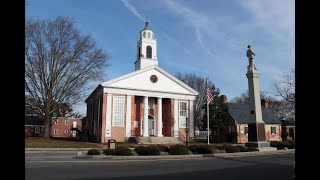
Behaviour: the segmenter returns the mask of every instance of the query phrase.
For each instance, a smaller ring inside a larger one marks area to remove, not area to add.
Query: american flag
[[[214,96],[211,94],[210,88],[207,88],[206,95],[207,99],[207,103],[211,103],[209,102],[213,101]]]

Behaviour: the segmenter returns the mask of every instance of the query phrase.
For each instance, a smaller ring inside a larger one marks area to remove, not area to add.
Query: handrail
[[[184,135],[179,131],[178,130],[179,134],[179,139],[183,141],[186,141],[186,139]]]

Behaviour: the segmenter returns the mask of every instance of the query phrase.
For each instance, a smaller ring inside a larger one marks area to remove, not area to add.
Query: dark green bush
[[[230,145],[223,145],[224,148],[227,153],[233,153],[240,152],[240,151],[239,147]]]
[[[190,145],[192,146],[188,146],[189,151],[190,151],[194,154],[212,154],[213,152],[213,147],[209,145]]]
[[[103,152],[103,154],[108,155],[116,155],[116,150],[114,149],[105,149]]]
[[[156,146],[149,146],[145,147],[143,146],[139,146],[135,148],[135,152],[139,155],[160,155],[160,151],[158,147]]]
[[[88,149],[87,155],[101,155],[101,151],[97,149],[90,149],[89,151]]]
[[[220,150],[225,150],[224,146],[222,145],[215,145],[214,148]]]
[[[139,147],[135,147],[134,151],[139,155],[143,155],[147,154],[147,151],[145,146],[137,146]]]
[[[187,149],[193,153],[193,154],[197,154],[198,145],[190,145],[186,148],[189,148]]]
[[[248,152],[247,148],[243,146],[239,145],[235,146],[238,147],[241,153],[242,152]]]
[[[171,146],[169,150],[169,154],[172,155],[185,155],[189,154],[189,151],[187,147],[182,145],[173,145],[175,146]]]
[[[157,147],[159,148],[160,152],[168,152],[169,151],[169,147],[162,145],[158,145]]]
[[[257,148],[253,147],[248,147],[245,149],[249,152],[254,151],[259,151]]]
[[[284,149],[284,147],[285,147],[289,149],[293,149],[295,148],[295,144],[294,141],[290,141],[289,140],[285,141],[271,141],[270,144],[271,147],[276,147],[278,151],[279,150]]]
[[[128,147],[117,147],[116,150],[116,155],[125,156],[129,156],[133,155],[132,149],[131,151]]]

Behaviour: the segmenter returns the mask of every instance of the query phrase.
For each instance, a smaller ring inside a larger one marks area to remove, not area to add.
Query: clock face
[[[150,79],[152,83],[156,83],[158,80],[157,76],[156,75],[152,75],[150,78]]]

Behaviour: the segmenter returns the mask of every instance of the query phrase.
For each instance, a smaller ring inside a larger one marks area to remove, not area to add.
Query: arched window
[[[152,47],[151,46],[147,46],[146,51],[147,49],[147,58],[152,58]]]
[[[141,47],[139,47],[137,57],[138,55],[138,59],[141,55]]]
[[[143,32],[143,37],[146,38],[146,32]]]
[[[148,32],[148,38],[150,38],[150,32]]]

